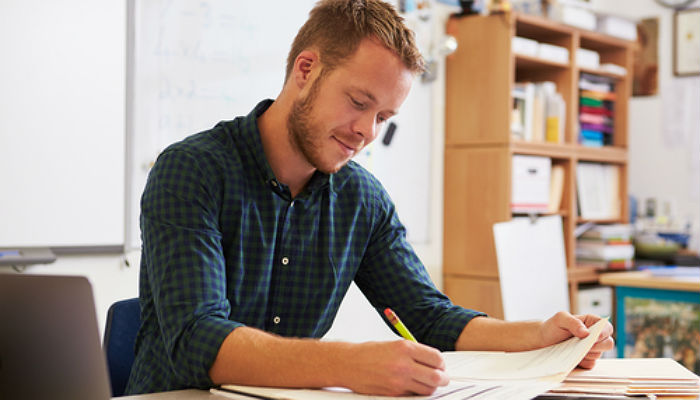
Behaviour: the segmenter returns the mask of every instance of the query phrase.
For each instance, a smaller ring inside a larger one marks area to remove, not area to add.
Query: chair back
[[[103,346],[106,356],[113,397],[122,396],[128,381],[135,354],[134,346],[137,333],[141,323],[139,301],[138,297],[115,302],[108,309]]]

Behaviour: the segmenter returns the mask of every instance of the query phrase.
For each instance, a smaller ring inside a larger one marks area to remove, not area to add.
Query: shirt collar
[[[261,174],[264,184],[271,186],[275,191],[278,187],[283,192],[289,193],[289,189],[285,185],[278,181],[264,153],[261,137],[257,121],[260,116],[267,110],[274,101],[271,99],[265,99],[257,104],[255,108],[246,116],[242,118],[240,125],[239,125],[243,134],[242,139],[252,154],[257,167]],[[305,188],[299,196],[303,196],[310,195],[327,186],[333,192],[333,176],[316,170],[307,184]]]

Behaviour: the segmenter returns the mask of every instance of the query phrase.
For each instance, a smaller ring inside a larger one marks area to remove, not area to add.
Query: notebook
[[[46,399],[97,400],[110,398],[110,387],[105,358],[101,346],[91,285],[86,278],[73,276],[45,276],[8,273],[0,275],[0,399]]]

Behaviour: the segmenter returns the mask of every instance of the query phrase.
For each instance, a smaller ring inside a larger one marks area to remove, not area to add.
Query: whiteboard
[[[0,4],[0,47],[3,51],[0,66],[0,241],[0,247],[72,246],[111,246],[124,244],[125,162],[124,158],[126,19],[126,4],[118,1],[74,0],[47,1],[35,0],[3,0]]]
[[[241,1],[221,0],[204,0],[195,2],[186,0],[133,0],[130,4],[130,25],[133,30],[133,43],[129,52],[132,71],[130,82],[129,133],[127,243],[132,247],[140,247],[139,203],[149,170],[159,153],[170,144],[192,134],[213,127],[217,122],[248,114],[259,101],[265,98],[275,98],[282,88],[287,54],[295,34],[306,20],[315,0],[280,1],[276,0]],[[399,215],[407,227],[409,241],[426,242],[428,237],[429,193],[431,129],[432,125],[430,87],[417,81],[394,122],[399,126],[389,147],[380,143],[381,138],[356,159],[380,179],[396,203]]]

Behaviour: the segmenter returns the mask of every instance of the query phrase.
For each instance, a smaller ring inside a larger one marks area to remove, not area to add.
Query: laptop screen
[[[91,285],[86,278],[74,276],[50,276],[7,273],[0,276],[0,399],[110,399],[110,390],[105,359],[101,346]]]

